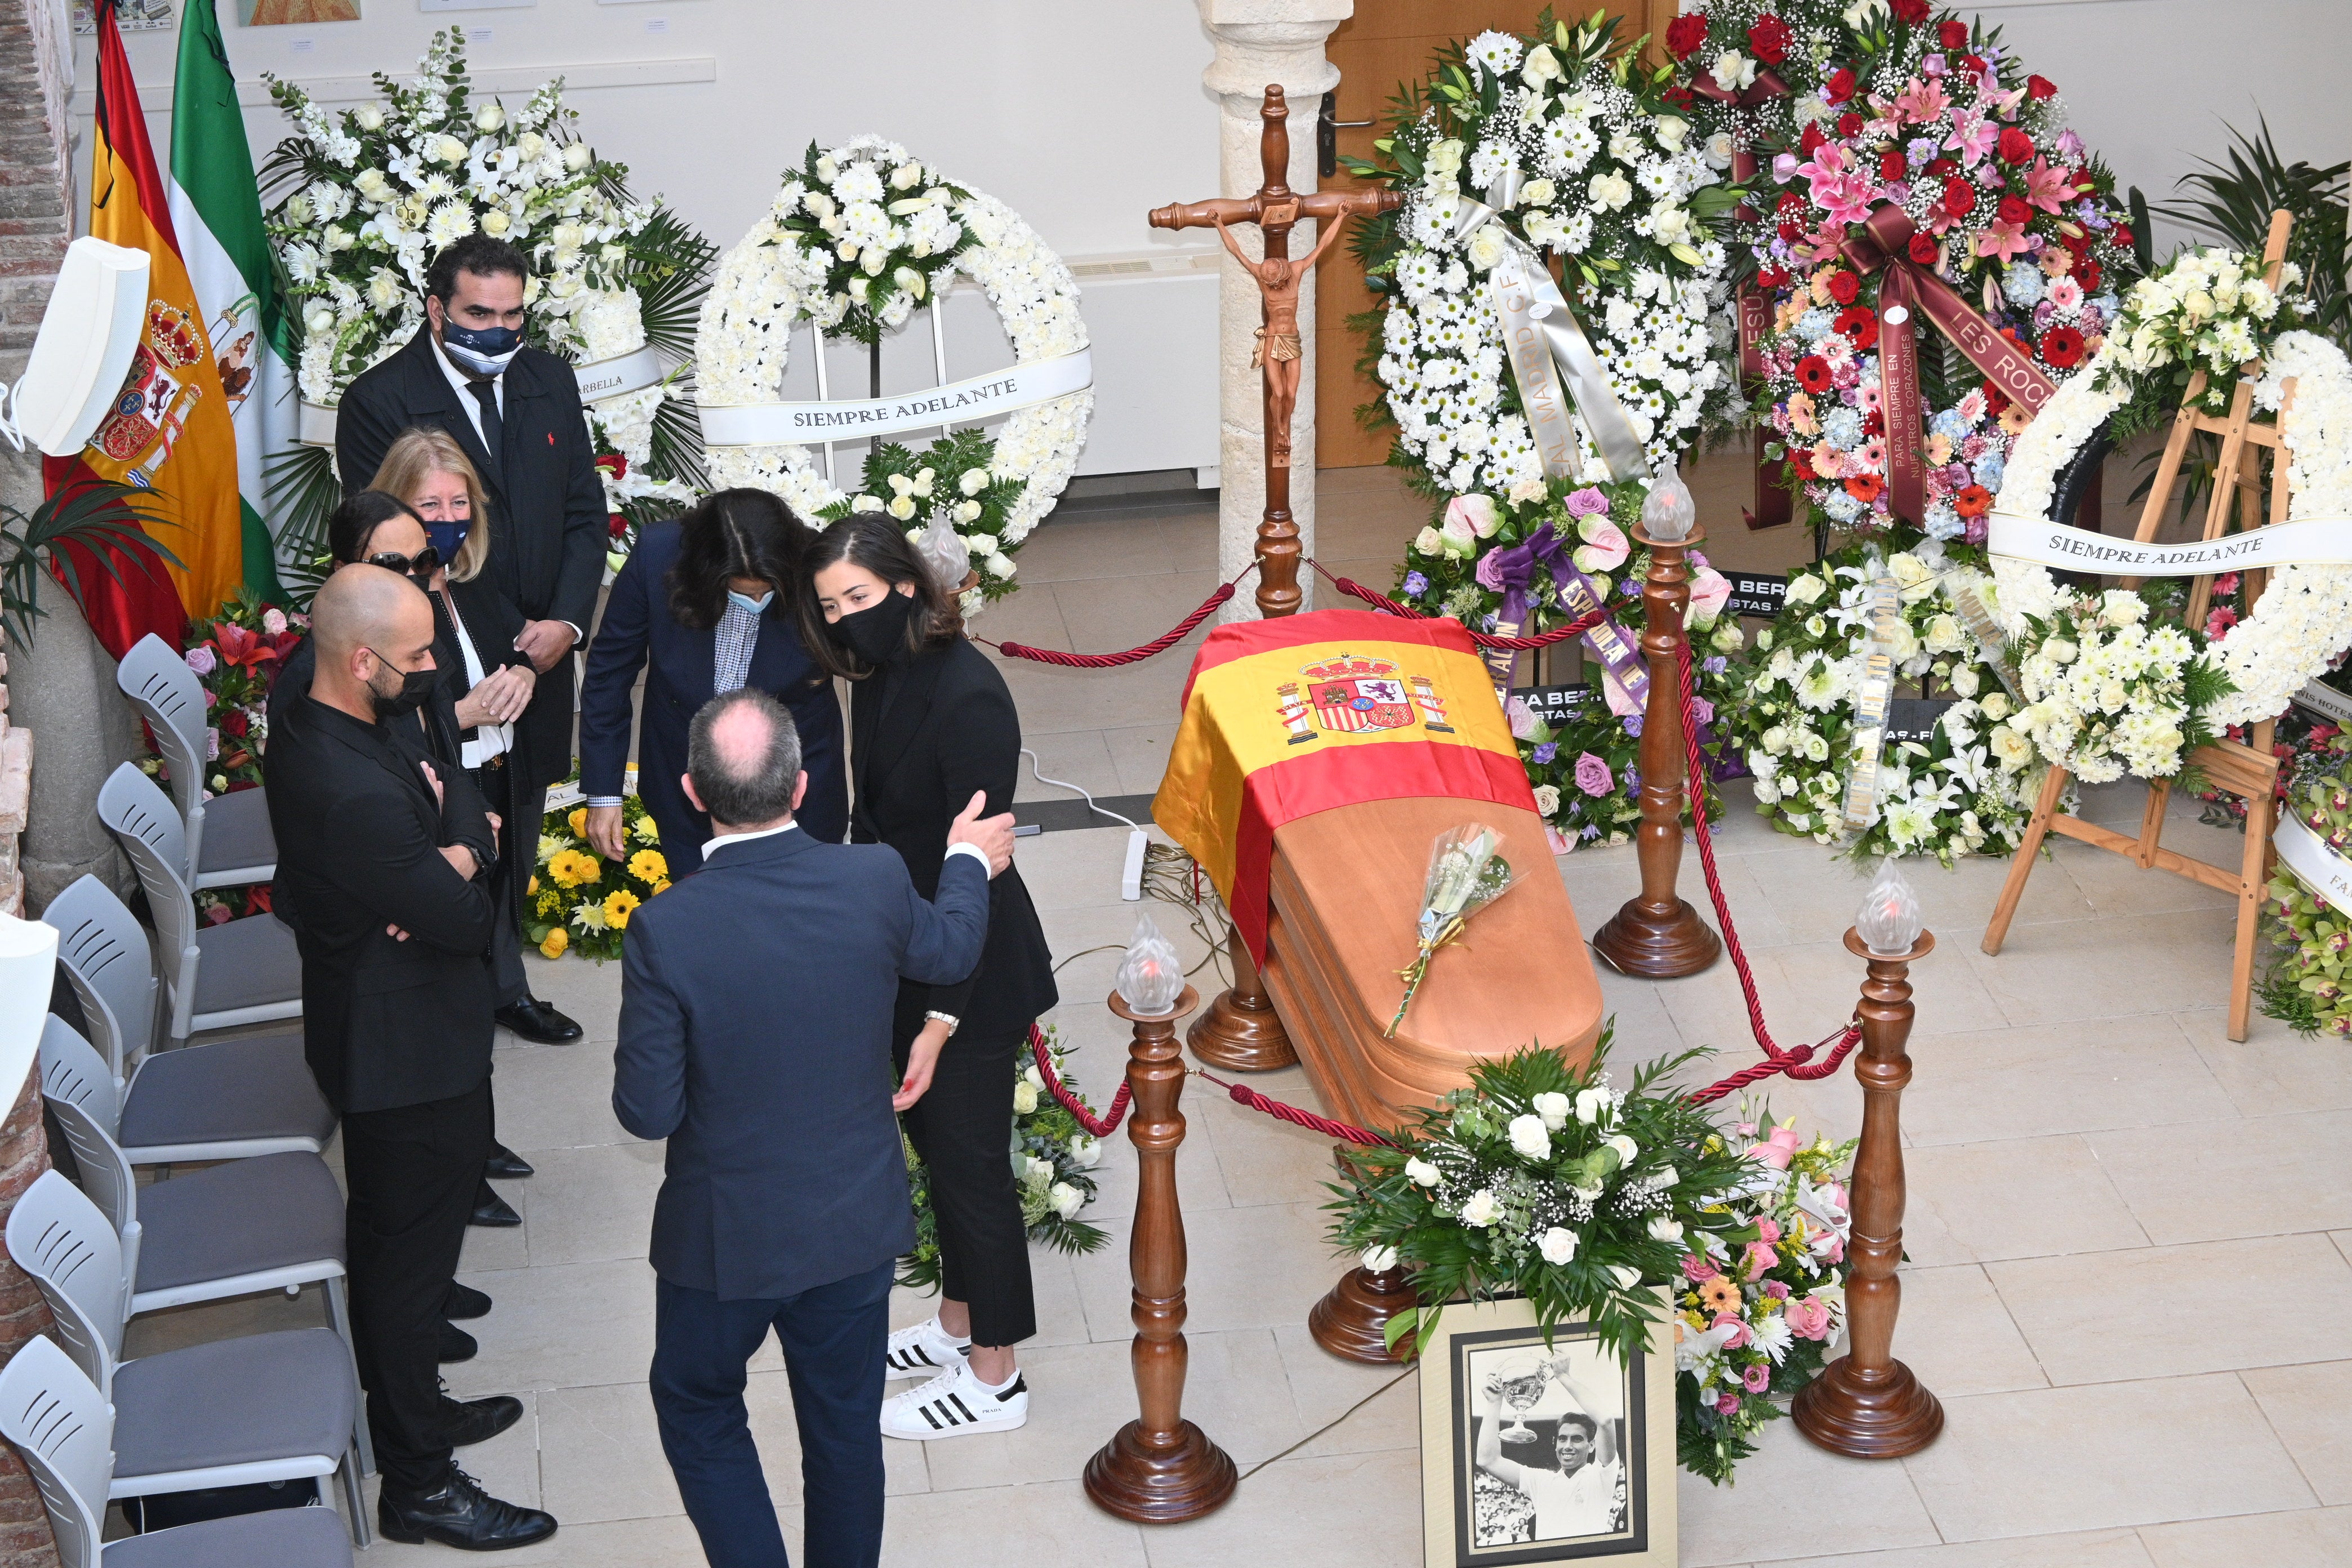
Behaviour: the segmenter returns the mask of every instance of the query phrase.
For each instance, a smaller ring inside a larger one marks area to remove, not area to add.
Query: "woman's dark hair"
[[[680,515],[681,548],[667,576],[668,609],[680,626],[703,631],[716,627],[725,609],[730,577],[751,577],[774,584],[777,598],[768,614],[787,616],[803,581],[803,559],[814,535],[781,499],[762,489],[738,488],[715,492]]]
[[[368,552],[368,545],[376,528],[392,518],[404,515],[420,522],[412,508],[401,498],[382,490],[367,489],[353,493],[340,503],[329,519],[327,532],[331,558],[338,565],[362,561]]]
[[[845,560],[875,574],[894,590],[901,584],[913,584],[918,605],[908,619],[908,651],[912,652],[946,646],[962,634],[963,623],[959,596],[940,584],[937,575],[907,539],[899,525],[880,513],[855,513],[831,523],[814,539],[803,561],[803,583],[799,596],[803,643],[813,658],[834,674],[855,679],[871,672],[871,666],[832,637],[817,600],[814,579],[822,569]]]

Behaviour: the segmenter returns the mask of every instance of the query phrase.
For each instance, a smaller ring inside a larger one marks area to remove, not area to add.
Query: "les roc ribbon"
[[[1598,357],[1546,264],[1516,235],[1496,221],[1499,209],[1514,204],[1522,180],[1518,171],[1507,168],[1487,193],[1490,205],[1464,198],[1456,220],[1456,240],[1466,251],[1477,231],[1493,223],[1504,254],[1488,268],[1506,353],[1547,477],[1578,478],[1578,441],[1569,405],[1582,417],[1612,481],[1649,476],[1644,444],[1610,386]]]

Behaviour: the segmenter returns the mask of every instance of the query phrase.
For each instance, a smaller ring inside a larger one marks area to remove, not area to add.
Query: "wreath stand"
[[[2275,718],[2253,725],[2250,744],[2223,740],[2199,746],[2183,761],[2221,788],[2246,799],[2245,853],[2236,872],[2180,855],[2159,845],[2171,786],[2169,779],[2151,779],[2140,832],[2136,838],[2062,813],[2057,809],[2070,773],[2052,764],[1982,942],[1983,952],[1998,955],[2047,835],[2053,832],[2131,858],[2143,869],[2161,869],[2236,895],[2238,901],[2235,950],[2229,1005],[2228,1037],[2237,1043],[2247,1038],[2258,919],[2270,869],[2278,761],[2272,753]],[[2209,383],[2205,371],[2195,372],[2176,417],[2135,537],[2141,543],[2154,539],[2195,431],[2211,432],[2223,439],[2201,537],[2210,542],[2226,532],[2234,491],[2243,531],[2286,520],[2290,479],[2285,462],[2274,461],[2270,512],[2263,516],[2259,447],[2284,457],[2278,423],[2252,418],[2252,385],[2259,365],[2243,366],[2228,415],[2220,417],[2195,411]],[[2276,288],[2292,224],[2289,213],[2274,212],[2263,252],[2266,282]],[[2189,626],[2203,621],[2214,578],[2209,574],[2193,578],[2186,615]],[[2263,592],[2267,573],[2244,573],[2248,615]],[[2284,389],[2280,418],[2293,406],[2292,381]]]

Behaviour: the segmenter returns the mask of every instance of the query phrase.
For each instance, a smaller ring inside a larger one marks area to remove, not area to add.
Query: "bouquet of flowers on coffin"
[[[1446,830],[1435,839],[1417,922],[1418,952],[1412,963],[1398,973],[1405,982],[1405,992],[1384,1036],[1393,1039],[1437,950],[1460,937],[1470,916],[1505,894],[1519,875],[1502,856],[1503,835],[1493,827],[1473,824]]]

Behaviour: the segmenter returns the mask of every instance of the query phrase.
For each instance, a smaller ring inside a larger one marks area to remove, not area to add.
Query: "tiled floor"
[[[1680,1481],[1685,1564],[1816,1563],[1852,1568],[2317,1568],[2352,1561],[2352,1363],[2333,1309],[2352,1297],[2352,1189],[2341,1119],[2352,1103],[2352,1054],[2259,1019],[2248,1043],[2229,1043],[2221,1023],[2231,916],[2215,893],[2066,843],[2037,872],[2002,957],[1978,951],[2003,865],[1918,873],[1937,950],[1917,966],[1916,1078],[1904,1103],[1911,1200],[1898,1351],[1946,1403],[1942,1439],[1910,1461],[1869,1464],[1830,1458],[1778,1425],[1732,1489]],[[1189,1414],[1251,1472],[1227,1509],[1192,1525],[1139,1530],[1096,1511],[1076,1481],[1087,1456],[1132,1414],[1125,1246],[1135,1186],[1129,1145],[1111,1144],[1097,1217],[1113,1242],[1093,1257],[1034,1256],[1043,1331],[1023,1356],[1036,1398],[1024,1430],[919,1447],[892,1444],[887,1562],[980,1567],[1407,1564],[1419,1562],[1417,1377],[1336,1362],[1307,1338],[1305,1312],[1341,1270],[1321,1236],[1327,1144],[1212,1095],[1192,1094],[1179,1175],[1191,1248]],[[572,1047],[503,1047],[497,1057],[501,1132],[541,1173],[503,1188],[527,1218],[520,1231],[469,1233],[465,1279],[497,1298],[476,1361],[448,1369],[457,1394],[520,1393],[526,1419],[463,1458],[493,1489],[555,1510],[562,1531],[516,1563],[644,1565],[700,1561],[656,1442],[643,1381],[651,1344],[651,1276],[643,1258],[659,1152],[625,1137],[607,1109],[619,968],[533,961],[539,991],[589,1024],[589,1042]],[[1053,524],[1023,553],[1024,588],[983,633],[1092,651],[1139,641],[1176,619],[1213,585],[1213,523],[1177,509]],[[1861,970],[1839,942],[1861,890],[1850,868],[1736,812],[1720,837],[1726,886],[1776,1031],[1812,1038],[1846,1014]],[[1046,773],[1114,794],[1156,784],[1185,663],[1180,652],[1139,669],[1096,676],[1023,667],[1011,675]],[[1020,858],[1057,953],[1125,941],[1135,913],[1116,896],[1123,828],[1024,839]],[[1704,1044],[1738,1064],[1752,1057],[1735,978],[1723,964],[1679,984],[1604,979],[1624,1063]],[[1370,582],[1420,516],[1381,473],[1323,475],[1324,555]],[[1121,1068],[1125,1030],[1103,1009],[1113,954],[1071,960],[1059,1014],[1082,1085],[1100,1092]],[[754,1412],[789,1540],[798,1531],[796,1465],[784,1379],[772,1350],[752,1378]],[[145,1319],[131,1331],[133,1352],[234,1325],[314,1321],[316,1293]],[[1579,853],[1559,868],[1588,932],[1635,888],[1630,849]],[[1774,1109],[1840,1136],[1856,1131],[1860,1100],[1851,1078],[1776,1089]],[[2173,843],[2233,863],[2240,841],[2176,812]],[[1791,531],[1719,542],[1730,564],[1780,565]],[[2137,790],[2095,791],[2087,813],[2136,823]],[[1296,1068],[1258,1087],[1312,1104]],[[373,1558],[404,1563],[437,1553],[380,1543]],[[927,1310],[902,1296],[898,1322]]]

